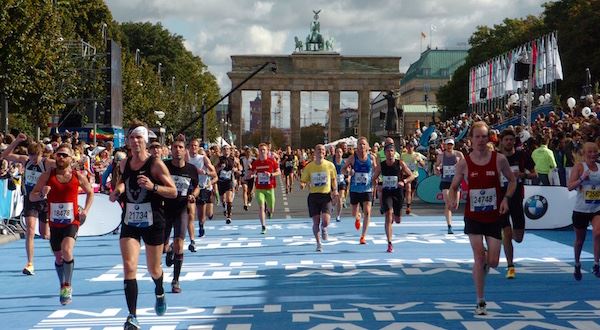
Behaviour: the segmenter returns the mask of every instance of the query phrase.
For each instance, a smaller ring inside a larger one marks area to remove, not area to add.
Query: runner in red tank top
[[[501,228],[500,215],[508,212],[508,200],[515,193],[516,183],[514,175],[505,156],[488,147],[489,135],[489,128],[485,122],[477,122],[472,125],[470,132],[473,147],[473,151],[456,165],[456,172],[449,190],[447,203],[449,208],[455,208],[457,204],[457,194],[459,186],[464,178],[469,184],[464,220],[465,224],[464,233],[468,235],[474,258],[472,273],[477,295],[477,306],[475,312],[478,316],[487,314],[484,296],[484,288],[485,276],[490,268],[498,267],[501,243]],[[500,172],[508,179],[509,183],[506,194],[502,196],[500,185]],[[484,245],[484,237],[487,244],[487,251]]]
[[[73,251],[79,226],[84,222],[91,207],[94,195],[93,190],[86,177],[72,170],[71,163],[73,151],[68,144],[61,144],[55,153],[56,169],[52,169],[43,173],[29,197],[32,202],[36,202],[47,199],[48,205],[48,216],[51,234],[50,243],[55,256],[55,267],[60,281],[60,304],[65,305],[72,301],[72,278],[74,267],[74,260]],[[80,187],[86,194],[86,203],[83,209],[79,211],[78,198],[78,191]]]

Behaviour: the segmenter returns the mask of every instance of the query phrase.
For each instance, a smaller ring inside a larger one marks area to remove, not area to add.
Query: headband
[[[148,129],[143,126],[139,126],[129,131],[129,136],[133,135],[137,135],[142,136],[145,142],[147,143],[149,139],[149,136]]]
[[[392,143],[388,144],[387,143],[384,147],[384,150],[391,149],[395,149],[395,145]]]

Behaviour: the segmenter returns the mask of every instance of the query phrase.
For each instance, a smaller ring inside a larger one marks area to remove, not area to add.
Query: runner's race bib
[[[73,203],[69,202],[67,203],[50,203],[50,221],[57,224],[69,224],[73,222],[74,218],[74,207]]]
[[[268,185],[270,182],[270,177],[267,172],[260,172],[257,174],[258,184],[264,185]]]
[[[35,185],[39,179],[39,178],[42,174],[41,172],[30,170],[26,170],[25,173],[25,185],[30,186],[35,186]]]
[[[223,170],[220,173],[219,178],[222,180],[231,180],[232,176],[232,172],[231,170],[227,171]]]
[[[311,174],[311,182],[313,186],[317,187],[326,185],[328,176],[326,172],[317,172]]]
[[[293,161],[286,161],[285,166],[285,167],[290,168],[294,167],[293,166]]]
[[[368,185],[369,181],[369,173],[361,172],[355,172],[354,176],[354,180],[357,185]]]
[[[138,204],[127,203],[125,216],[124,219],[124,223],[128,225],[133,227],[144,228],[151,226],[153,223],[153,216],[151,202]]]
[[[172,178],[174,182],[179,195],[180,196],[182,197],[186,197],[188,193],[189,189],[191,185],[191,178],[174,175],[172,175]]]
[[[447,166],[443,166],[443,177],[448,178],[453,177],[455,174],[456,169],[455,165],[445,165]]]
[[[337,174],[337,180],[338,186],[341,182],[342,184],[345,183],[345,178],[343,174]]]
[[[384,189],[394,189],[398,188],[398,177],[396,176],[382,176],[382,185]]]
[[[583,191],[584,199],[586,204],[600,204],[600,189],[596,189],[599,187],[587,185],[583,187]]]
[[[477,212],[492,211],[497,209],[497,197],[495,188],[489,188],[487,189],[470,189],[469,193],[470,197],[470,210],[473,212]]]

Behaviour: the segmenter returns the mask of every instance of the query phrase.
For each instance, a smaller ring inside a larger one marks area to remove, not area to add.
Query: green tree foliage
[[[154,111],[165,111],[165,117],[162,121],[168,131],[177,132],[190,122],[192,118],[199,118],[202,101],[208,106],[214,104],[219,98],[219,90],[214,76],[206,70],[206,66],[199,57],[195,56],[183,47],[183,37],[172,34],[160,24],[142,23],[124,23],[119,26],[122,33],[123,48],[130,58],[127,62],[126,84],[133,87],[124,98],[124,104],[126,115],[125,121],[135,118],[141,119],[154,126],[158,118],[154,115]],[[216,117],[214,110],[208,113],[206,118],[207,136],[212,142],[218,135]],[[188,128],[185,133],[194,136],[200,137],[200,121]],[[134,56],[138,48],[143,61],[138,65],[134,64]],[[139,96],[140,90],[147,94],[147,98]],[[161,69],[160,80],[158,74],[159,62]]]
[[[543,23],[542,19],[534,16],[529,16],[522,19],[512,19],[506,18],[501,24],[495,25],[491,28],[486,26],[478,26],[469,40],[471,47],[465,60],[465,64],[458,68],[454,73],[452,78],[448,84],[444,86],[438,91],[437,96],[438,101],[442,107],[446,107],[447,115],[455,115],[466,111],[468,102],[469,74],[469,69],[473,66],[477,65],[491,58],[502,54],[524,43],[550,31]]]
[[[301,129],[301,148],[313,148],[316,144],[320,144],[324,143],[325,133],[326,129],[324,125],[318,123],[314,123],[309,126],[303,127]]]

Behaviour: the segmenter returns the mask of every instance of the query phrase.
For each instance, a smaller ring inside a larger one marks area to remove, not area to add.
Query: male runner
[[[42,174],[48,169],[56,167],[56,162],[51,159],[42,158],[43,148],[43,144],[31,143],[27,146],[28,156],[13,154],[14,149],[20,144],[27,141],[27,136],[21,132],[13,141],[2,153],[1,158],[10,161],[20,163],[25,167],[24,180],[25,189],[23,215],[24,215],[26,224],[26,233],[25,244],[27,256],[27,263],[21,272],[26,275],[34,275],[35,270],[33,265],[34,249],[35,227],[37,222],[40,236],[45,239],[49,238],[50,233],[46,210],[47,206],[46,201],[42,200],[38,202],[31,202],[29,197],[34,187]]]
[[[241,173],[241,167],[238,159],[233,156],[231,152],[231,148],[229,145],[225,145],[222,149],[223,154],[219,159],[219,161],[216,166],[218,178],[218,189],[220,196],[220,200],[225,203],[226,207],[224,211],[224,215],[226,218],[226,224],[230,224],[231,222],[232,205],[234,196],[234,175]]]
[[[524,237],[525,223],[525,219],[523,206],[524,192],[524,186],[523,179],[529,178],[525,171],[527,164],[530,164],[529,172],[533,173],[532,161],[528,162],[526,152],[515,150],[515,144],[516,134],[511,130],[504,130],[500,136],[500,151],[507,159],[511,169],[517,179],[516,189],[512,197],[508,202],[510,211],[505,214],[501,215],[501,222],[503,230],[503,243],[504,251],[507,261],[507,267],[506,279],[514,279],[516,275],[513,259],[514,257],[513,240],[518,243],[522,242]],[[505,194],[508,186],[508,180],[503,176],[501,176],[502,189]],[[536,177],[533,174],[531,178]]]
[[[337,184],[338,192],[334,201],[336,216],[336,222],[341,222],[341,216],[342,206],[345,202],[347,185],[347,176],[342,170],[345,165],[345,160],[343,157],[343,150],[339,147],[335,149],[335,154],[332,161],[336,169],[336,180]]]
[[[364,216],[362,233],[359,242],[361,244],[366,244],[366,236],[371,216],[372,184],[371,185],[373,171],[377,166],[377,161],[376,157],[368,152],[369,146],[368,140],[364,137],[360,137],[357,142],[357,149],[354,156],[347,159],[344,169],[346,171],[350,170],[351,179],[350,184],[350,202],[352,206],[352,213],[355,218],[355,227],[358,231],[361,225],[360,221],[359,204],[363,208]]]
[[[414,151],[415,145],[410,141],[406,146],[406,152],[402,153],[401,158],[407,165],[411,170],[415,176],[415,180],[406,186],[405,192],[407,205],[406,212],[407,215],[411,213],[411,206],[414,195],[416,192],[418,184],[418,175],[419,177],[418,167],[424,167],[426,158],[421,153]]]
[[[281,161],[283,169],[285,179],[285,183],[286,187],[285,189],[287,194],[291,193],[292,189],[293,181],[294,157],[291,146],[287,144],[286,149],[286,153],[282,156]]]
[[[240,161],[242,166],[242,174],[241,176],[243,196],[243,207],[246,212],[248,209],[251,205],[254,186],[254,178],[250,174],[250,168],[252,163],[256,158],[252,154],[252,150],[248,147],[244,150],[244,154],[240,157]]]
[[[375,168],[372,180],[374,184],[381,178],[381,193],[379,196],[382,210],[385,215],[385,230],[388,243],[387,253],[393,252],[392,237],[392,220],[398,224],[401,222],[401,215],[404,193],[404,186],[416,178],[413,173],[404,162],[395,157],[396,152],[393,141],[386,140],[384,146],[385,160],[381,162],[379,166]]]
[[[448,200],[448,191],[456,170],[456,165],[460,160],[464,158],[463,154],[459,151],[454,150],[454,139],[446,139],[445,144],[445,149],[441,156],[437,157],[435,167],[434,167],[436,175],[441,175],[441,180],[439,188],[441,190],[444,201]],[[444,214],[447,222],[448,234],[453,234],[452,225],[452,210],[448,208],[445,203]],[[460,191],[457,194],[457,201],[460,201]]]
[[[50,223],[50,244],[55,257],[55,267],[60,285],[60,293],[59,300],[62,305],[69,304],[72,300],[72,279],[74,268],[74,256],[73,252],[79,226],[83,224],[92,205],[94,194],[92,187],[85,176],[73,170],[71,166],[73,151],[69,144],[61,144],[55,153],[56,163],[56,168],[44,172],[39,178],[29,197],[31,202],[47,201],[49,209],[48,216]],[[85,207],[81,210],[78,203],[78,195],[80,187],[86,195]]]
[[[301,189],[310,184],[310,192],[307,199],[309,214],[313,221],[313,233],[317,244],[316,251],[322,253],[322,247],[321,240],[328,240],[327,226],[329,225],[332,200],[332,194],[335,201],[338,195],[335,166],[329,161],[324,159],[325,155],[325,146],[319,143],[315,147],[314,161],[310,162],[304,169],[301,179]],[[321,237],[318,233],[321,232]]]
[[[139,324],[137,320],[137,303],[138,289],[136,277],[141,246],[140,240],[144,240],[145,245],[147,268],[155,285],[155,311],[157,315],[164,315],[167,309],[167,305],[163,285],[163,271],[161,265],[161,256],[163,251],[165,220],[162,202],[164,198],[177,198],[177,190],[168,170],[164,163],[160,159],[150,155],[147,150],[148,136],[148,130],[142,122],[134,120],[128,134],[128,144],[130,148],[130,156],[119,164],[123,174],[119,183],[110,196],[112,203],[122,197],[124,206],[122,217],[120,240],[120,247],[124,268],[124,289],[129,315],[124,325],[124,329],[139,329]]]
[[[470,130],[469,135],[472,141],[473,151],[456,165],[456,173],[450,187],[447,201],[449,209],[456,209],[458,188],[464,178],[469,186],[467,193],[467,202],[464,219],[465,223],[464,233],[468,235],[474,258],[472,273],[477,295],[477,303],[475,311],[476,315],[486,315],[487,313],[484,291],[485,277],[490,267],[497,268],[499,260],[501,239],[501,228],[500,215],[508,212],[508,203],[515,191],[516,185],[515,177],[504,155],[488,149],[489,133],[489,128],[485,122],[480,121],[473,124]],[[502,195],[500,184],[500,172],[508,179],[509,183],[506,194]],[[487,245],[487,250],[484,244],[484,240]]]
[[[273,211],[275,206],[275,196],[274,189],[276,185],[275,177],[281,174],[277,161],[269,157],[268,147],[266,143],[261,143],[259,146],[259,150],[258,159],[252,163],[250,173],[255,176],[256,197],[259,204],[259,218],[262,228],[261,233],[266,235],[266,230],[265,209],[267,208]]]
[[[189,221],[188,216],[188,204],[195,204],[196,198],[200,192],[198,185],[198,174],[196,166],[185,161],[186,154],[185,141],[179,138],[172,143],[171,148],[172,160],[166,163],[167,168],[177,189],[177,198],[173,199],[165,199],[165,221],[164,244],[168,246],[171,230],[172,228],[174,233],[173,244],[166,250],[166,267],[174,266],[173,279],[171,285],[172,293],[181,293],[179,278],[183,261],[183,244],[186,234],[186,229]]]

